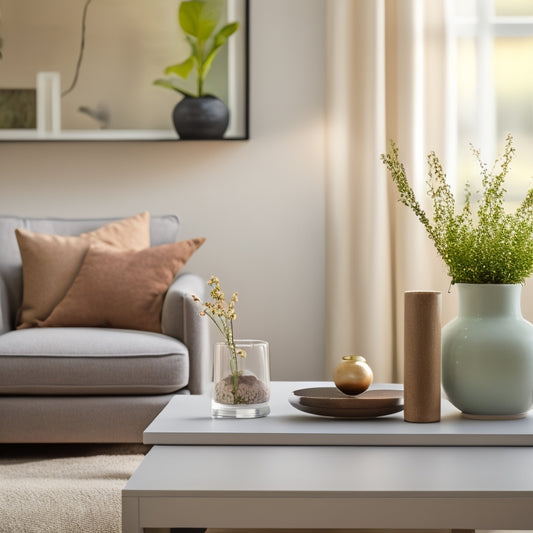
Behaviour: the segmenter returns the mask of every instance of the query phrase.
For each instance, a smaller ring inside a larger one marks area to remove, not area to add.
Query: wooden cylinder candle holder
[[[404,293],[404,420],[408,422],[423,423],[436,422],[440,421],[441,399],[441,293],[436,291],[409,291]]]

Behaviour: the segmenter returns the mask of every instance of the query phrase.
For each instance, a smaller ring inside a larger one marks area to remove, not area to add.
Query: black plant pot
[[[176,105],[173,111],[173,120],[176,131],[181,139],[218,139],[222,138],[228,126],[229,120],[229,111],[224,102],[213,96],[208,95],[200,97],[185,97]]]

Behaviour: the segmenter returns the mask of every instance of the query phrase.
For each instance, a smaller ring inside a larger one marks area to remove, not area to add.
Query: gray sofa
[[[190,293],[204,297],[206,283],[193,273],[179,273],[165,295],[162,314],[162,333],[102,328],[46,328],[14,329],[16,316],[22,297],[22,278],[21,259],[15,235],[15,228],[23,228],[40,233],[75,235],[93,230],[116,219],[60,219],[8,217],[0,217],[0,443],[114,442],[141,443],[143,430],[175,394],[197,394],[202,392],[208,380],[210,346],[207,320],[199,315]],[[180,221],[172,216],[151,217],[150,234],[152,246],[177,241]]]

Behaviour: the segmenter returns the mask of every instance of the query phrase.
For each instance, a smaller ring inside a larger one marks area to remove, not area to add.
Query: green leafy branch
[[[432,202],[432,218],[430,219],[418,201],[408,181],[404,166],[400,161],[398,146],[392,142],[388,153],[380,156],[389,171],[399,193],[399,201],[411,209],[425,228],[437,251],[447,266],[452,283],[485,283],[506,284],[523,283],[533,272],[533,188],[529,189],[519,208],[513,213],[505,212],[505,194],[504,181],[509,171],[514,152],[512,135],[508,135],[503,156],[496,160],[491,170],[482,162],[479,151],[471,148],[479,164],[482,181],[482,193],[475,214],[472,208],[470,185],[466,184],[464,203],[461,209],[457,208],[456,201],[437,156],[433,151],[427,156],[428,166],[427,193]],[[495,172],[499,162],[500,170]]]

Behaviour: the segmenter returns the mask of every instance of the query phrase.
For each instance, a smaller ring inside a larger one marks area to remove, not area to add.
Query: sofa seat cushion
[[[188,351],[184,344],[173,338],[162,334],[128,330],[97,328],[39,328],[12,331],[0,336],[0,394],[94,395],[163,394],[179,390],[187,385],[189,377],[189,362]]]

